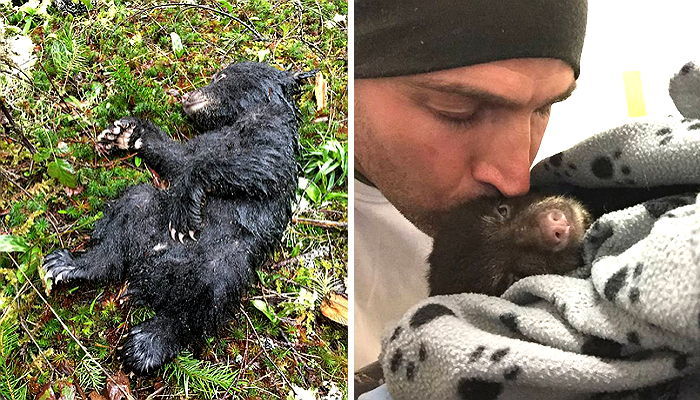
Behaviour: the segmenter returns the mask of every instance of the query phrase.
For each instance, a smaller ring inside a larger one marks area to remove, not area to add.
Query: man
[[[551,105],[568,97],[574,89],[585,30],[587,5],[585,0],[454,0],[429,3],[421,1],[357,0],[355,6],[355,307],[355,367],[360,368],[376,360],[384,328],[399,319],[406,309],[427,295],[425,260],[430,250],[434,223],[444,211],[461,202],[485,194],[521,195],[529,190],[529,169],[543,137]]]

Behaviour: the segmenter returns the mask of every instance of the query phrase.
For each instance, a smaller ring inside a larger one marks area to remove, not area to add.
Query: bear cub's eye
[[[496,209],[502,219],[506,219],[510,216],[511,210],[510,206],[505,204],[499,204]]]

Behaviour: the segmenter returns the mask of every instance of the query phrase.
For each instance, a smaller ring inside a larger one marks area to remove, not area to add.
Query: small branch
[[[254,28],[239,18],[226,12],[210,7],[202,5],[185,3],[170,3],[166,4],[152,6],[142,10],[135,14],[136,15],[144,13],[154,9],[167,8],[178,7],[182,7],[185,9],[192,8],[196,8],[205,10],[230,18],[235,21],[242,25],[248,30],[255,35],[257,40],[263,41],[267,41],[269,40],[254,29]]]
[[[40,67],[44,73],[52,88],[56,94],[60,99],[65,109],[64,111],[68,112],[70,109],[62,94],[58,91],[57,87],[54,85],[53,81],[41,62],[40,63],[37,59],[37,63]]]
[[[345,222],[332,221],[322,220],[317,220],[304,218],[300,218],[294,217],[291,221],[296,224],[300,224],[316,226],[326,228],[343,229],[347,229],[349,223]]]
[[[254,325],[252,321],[247,313],[243,307],[240,307],[240,310],[245,317],[249,325],[250,325],[259,345],[265,356],[271,364],[277,371],[289,388],[293,388],[291,383],[285,374],[281,370],[277,365],[271,358],[265,348],[265,345],[255,329]]]
[[[31,197],[31,195],[27,190],[12,179],[10,171],[5,170],[4,168],[0,167],[0,175],[4,176],[8,182],[9,182],[17,187],[22,191],[28,196]]]
[[[9,124],[10,128],[18,134],[21,142],[23,146],[33,154],[36,152],[36,148],[34,147],[15,122],[10,112],[6,106],[3,98],[0,98],[0,112],[4,117],[4,118]]]

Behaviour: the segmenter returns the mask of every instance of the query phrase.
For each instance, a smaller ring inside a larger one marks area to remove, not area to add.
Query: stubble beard
[[[432,237],[435,233],[443,211],[427,209],[416,205],[423,203],[415,187],[406,186],[406,182],[412,182],[409,170],[405,165],[400,165],[383,156],[386,152],[383,147],[365,139],[375,137],[375,132],[370,123],[361,117],[362,112],[357,112],[356,117],[355,132],[364,132],[355,138],[356,150],[355,163],[362,174],[376,186],[384,196],[404,217],[425,234]],[[365,155],[358,157],[358,153]]]

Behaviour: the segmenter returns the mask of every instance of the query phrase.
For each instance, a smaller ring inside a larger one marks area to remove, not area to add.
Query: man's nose
[[[533,140],[530,123],[530,118],[515,118],[507,123],[503,122],[493,126],[493,134],[481,139],[484,145],[480,147],[486,150],[477,155],[476,161],[472,165],[472,175],[475,180],[483,184],[491,185],[496,188],[504,195],[508,197],[522,195],[528,192],[530,184],[531,145]]]

